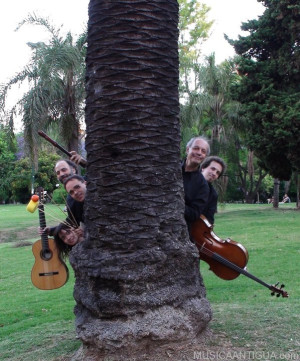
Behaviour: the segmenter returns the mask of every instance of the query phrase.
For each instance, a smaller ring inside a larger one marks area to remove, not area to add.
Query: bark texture
[[[179,124],[177,31],[178,11],[177,1],[156,0],[146,1],[101,1],[91,0],[89,10],[87,69],[87,104],[86,108],[87,138],[86,142],[88,190],[85,203],[86,239],[72,250],[70,260],[75,271],[76,281],[74,295],[77,304],[75,308],[77,334],[84,344],[74,360],[104,360],[106,356],[111,360],[128,359],[132,352],[142,357],[146,350],[155,350],[161,344],[195,340],[207,325],[211,317],[211,311],[199,273],[198,252],[189,239],[183,215],[184,211],[183,187],[180,165],[180,133]]]

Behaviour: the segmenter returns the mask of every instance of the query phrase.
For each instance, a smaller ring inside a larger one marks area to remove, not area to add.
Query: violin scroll
[[[277,287],[279,283],[278,281],[275,285],[271,285],[270,288],[271,292],[271,296],[274,296],[276,294],[277,298],[278,297],[282,296],[284,298],[288,298],[289,296],[289,294],[285,291],[282,289],[286,286],[283,284],[281,284],[280,288]]]

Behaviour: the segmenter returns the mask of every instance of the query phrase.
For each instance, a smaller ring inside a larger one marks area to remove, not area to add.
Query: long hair
[[[72,248],[73,247],[69,245],[63,242],[63,241],[59,236],[60,231],[69,229],[72,227],[69,225],[64,223],[60,223],[55,229],[54,234],[54,239],[59,252],[63,259],[66,259],[68,256]]]

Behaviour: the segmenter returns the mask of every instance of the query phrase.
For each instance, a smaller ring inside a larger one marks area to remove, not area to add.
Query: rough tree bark
[[[77,333],[83,344],[74,360],[128,360],[133,353],[142,361],[144,352],[159,352],[159,346],[169,343],[190,342],[197,339],[211,318],[211,311],[199,273],[198,252],[189,239],[183,215],[184,211],[183,189],[180,165],[180,131],[179,126],[177,30],[178,5],[176,0],[144,0],[110,1],[90,0],[89,11],[87,69],[87,99],[86,112],[87,134],[86,145],[88,165],[87,169],[88,189],[85,203],[86,239],[72,250],[70,260],[75,271],[76,281],[74,294]]]

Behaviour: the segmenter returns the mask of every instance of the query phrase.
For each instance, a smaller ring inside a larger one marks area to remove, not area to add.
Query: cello
[[[210,270],[214,272],[217,276],[225,280],[232,280],[236,278],[241,274],[242,274],[266,287],[271,291],[271,295],[283,296],[284,298],[289,296],[287,292],[283,290],[284,286],[283,284],[278,288],[278,284],[274,285],[267,284],[267,283],[253,275],[246,270],[246,267],[249,257],[248,253],[245,247],[239,243],[234,241],[229,238],[225,240],[218,237],[213,231],[213,227],[205,216],[201,215],[200,219],[195,221],[192,225],[191,230],[191,237],[198,249],[200,256],[200,258],[210,265]]]

